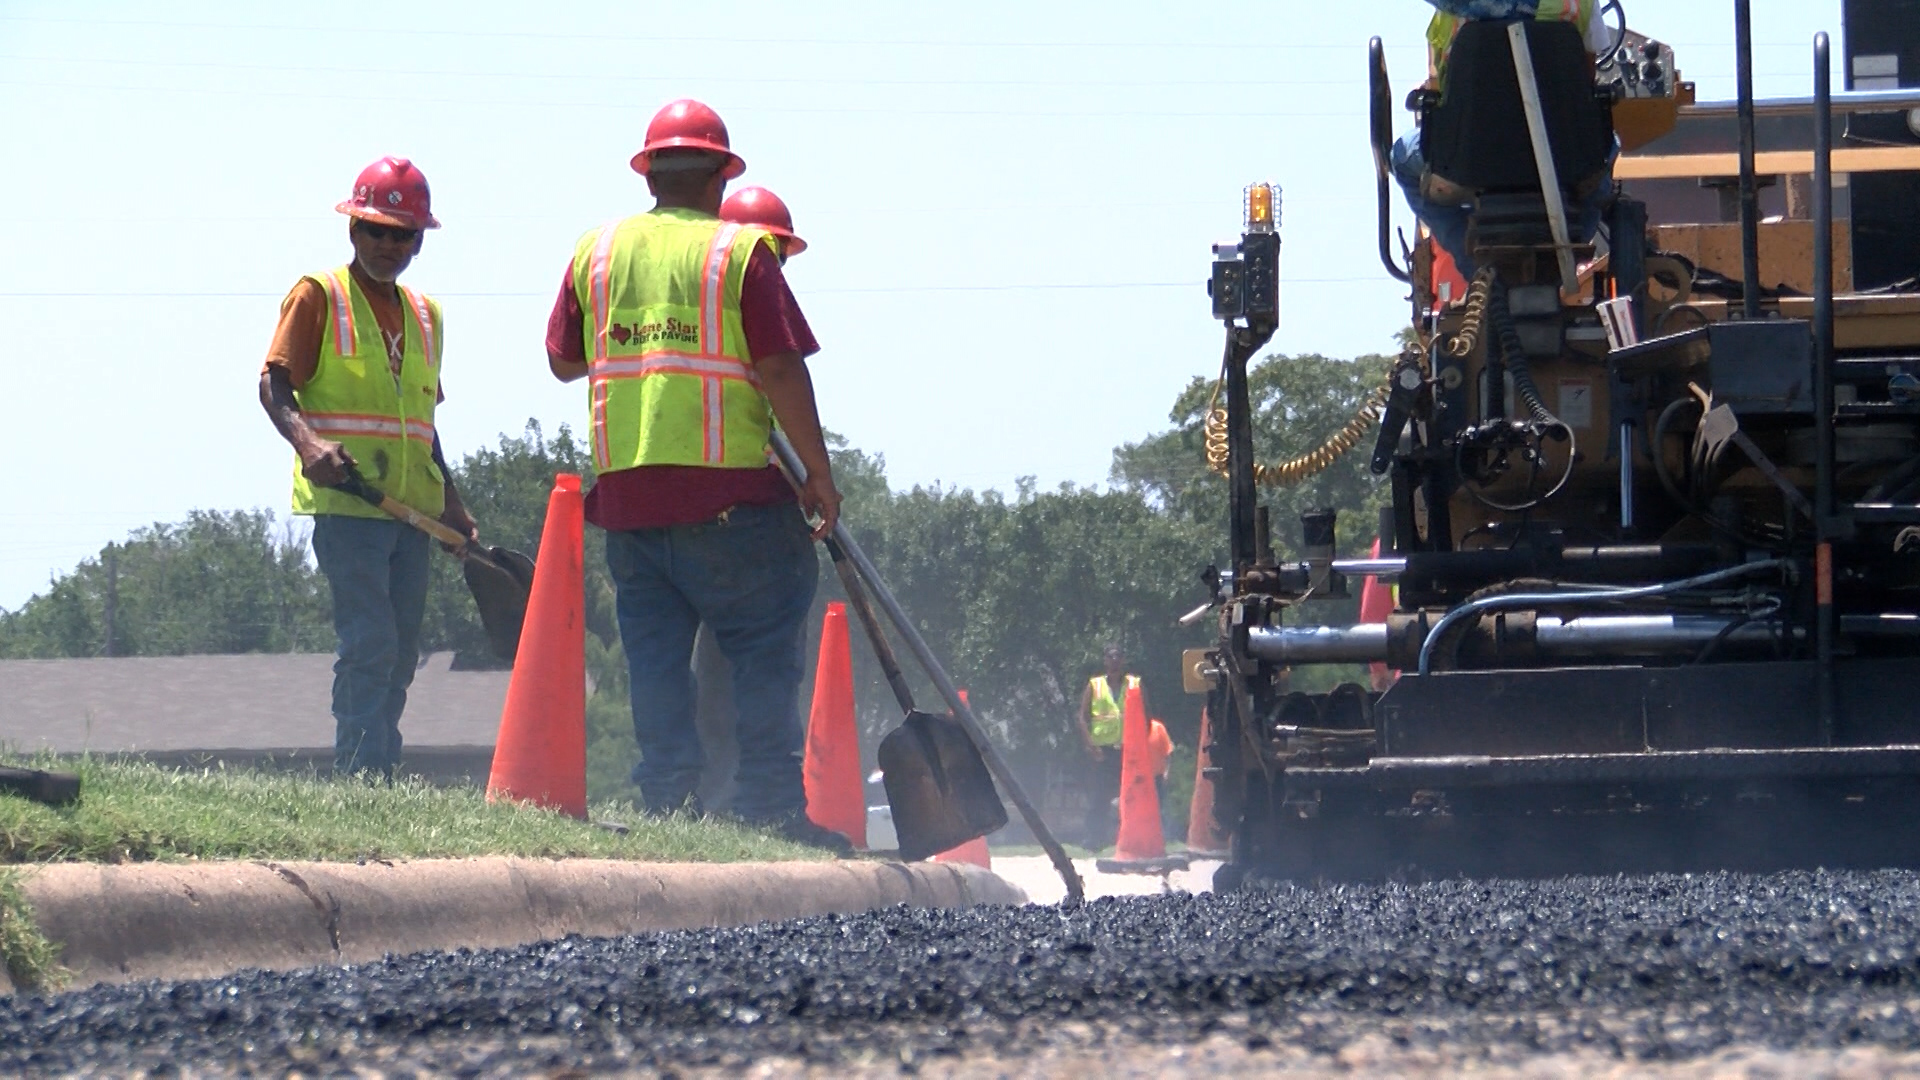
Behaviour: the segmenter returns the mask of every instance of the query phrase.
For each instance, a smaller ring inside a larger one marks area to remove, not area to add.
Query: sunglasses
[[[421,230],[396,227],[362,220],[358,224],[358,228],[366,235],[375,240],[409,244],[421,236]]]

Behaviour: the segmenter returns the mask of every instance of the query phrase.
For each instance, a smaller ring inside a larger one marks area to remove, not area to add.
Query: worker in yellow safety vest
[[[386,157],[366,167],[337,211],[350,217],[351,263],[301,278],[286,298],[259,382],[260,400],[277,430],[294,447],[293,512],[313,516],[312,548],[329,585],[339,650],[332,691],[336,774],[392,774],[402,758],[399,724],[415,669],[428,589],[428,537],[336,487],[354,470],[372,487],[472,538],[477,532],[443,459],[435,419],[441,388],[443,317],[436,301],[396,281],[421,249],[424,230],[440,226],[431,213],[429,188],[420,170],[405,158]]]
[[[719,216],[727,183],[746,169],[718,115],[703,103],[682,99],[657,112],[630,167],[645,177],[656,204],[651,211],[588,231],[577,244],[548,324],[548,368],[561,381],[587,379],[590,444],[598,478],[586,497],[586,519],[606,532],[607,561],[616,592],[616,615],[629,665],[632,716],[642,759],[631,774],[649,813],[696,812],[705,756],[697,726],[690,660],[698,627],[706,623],[731,666],[739,755],[732,812],[799,842],[845,852],[851,843],[807,820],[801,765],[804,736],[796,699],[804,674],[805,623],[818,580],[813,540],[832,530],[840,505],[805,359],[819,349],[784,278],[774,233]],[[798,497],[769,459],[769,438],[776,419],[809,474]]]
[[[1140,677],[1129,673],[1125,652],[1119,644],[1109,644],[1103,651],[1103,672],[1090,678],[1084,690],[1078,716],[1079,735],[1090,759],[1086,787],[1089,806],[1085,825],[1087,846],[1096,850],[1112,844],[1117,826],[1115,802],[1120,790],[1124,707],[1127,691],[1138,688],[1146,714],[1152,715]]]

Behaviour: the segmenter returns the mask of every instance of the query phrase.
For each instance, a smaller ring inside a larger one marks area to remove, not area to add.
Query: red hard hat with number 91
[[[785,203],[771,191],[762,187],[746,187],[728,196],[721,208],[719,216],[724,220],[761,227],[784,240],[784,254],[790,258],[806,250],[808,244],[794,233],[791,214]]]
[[[648,126],[645,144],[629,163],[635,172],[646,175],[651,171],[651,156],[658,151],[673,149],[700,150],[724,156],[726,160],[721,171],[722,177],[730,180],[745,172],[745,161],[731,150],[727,128],[717,113],[701,102],[684,98],[669,104],[656,113]]]
[[[429,186],[424,176],[408,159],[388,156],[367,166],[359,175],[349,198],[336,205],[336,211],[359,219],[395,227],[415,230],[439,228],[441,224],[431,215]]]

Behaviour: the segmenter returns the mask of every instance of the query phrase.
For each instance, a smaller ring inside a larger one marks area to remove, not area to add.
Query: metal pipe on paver
[[[1781,633],[1776,623],[1760,620],[1738,625],[1728,616],[1641,615],[1584,617],[1565,620],[1545,615],[1534,622],[1534,649],[1543,656],[1571,657],[1609,657],[1658,655],[1699,650],[1721,637],[1723,646],[1772,645]],[[1280,626],[1249,630],[1248,654],[1270,662],[1292,664],[1335,664],[1380,662],[1389,660],[1389,628],[1384,623],[1340,627]]]
[[[1737,101],[1739,152],[1739,202],[1742,245],[1743,288],[1743,317],[1755,320],[1760,316],[1758,234],[1759,213],[1755,153],[1751,0],[1735,0],[1737,71]]]
[[[1084,899],[1084,887],[1078,873],[999,752],[946,672],[843,522],[836,522],[831,534],[836,544],[843,550],[895,628],[906,643],[979,752],[997,782],[1004,789],[1062,877],[1069,901],[1078,902]],[[806,483],[807,471],[783,433],[772,432],[769,443],[785,469],[801,484]]]
[[[1816,455],[1814,522],[1816,545],[1816,644],[1819,732],[1823,745],[1833,745],[1838,721],[1838,697],[1833,668],[1835,647],[1835,607],[1833,601],[1833,550],[1835,495],[1833,251],[1832,178],[1831,174],[1832,130],[1829,41],[1824,31],[1814,37],[1814,79],[1813,218],[1814,242],[1813,385]]]

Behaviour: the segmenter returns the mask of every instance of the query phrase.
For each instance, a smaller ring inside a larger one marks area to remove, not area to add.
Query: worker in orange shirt
[[[396,281],[421,249],[425,230],[440,227],[431,212],[429,187],[421,171],[405,158],[387,157],[364,168],[338,212],[349,216],[350,264],[303,277],[288,294],[259,381],[260,402],[278,431],[294,447],[293,512],[313,517],[312,548],[329,585],[339,650],[332,690],[336,773],[391,775],[400,762],[402,741],[398,726],[417,663],[429,578],[427,537],[337,487],[354,471],[373,488],[471,538],[477,533],[443,458],[434,419],[441,394],[442,314],[435,300]]]

